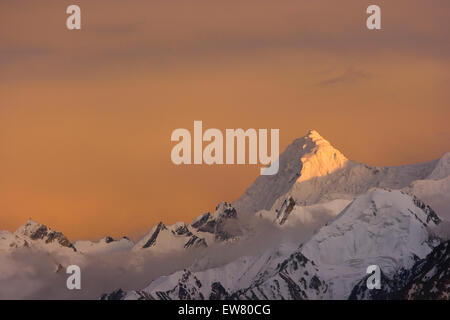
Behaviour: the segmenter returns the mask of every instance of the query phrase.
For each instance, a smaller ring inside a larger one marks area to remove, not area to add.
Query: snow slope
[[[196,272],[185,270],[153,280],[146,289],[124,293],[120,298],[129,299],[200,299],[223,298],[250,299],[346,299],[350,294],[352,289],[366,272],[366,268],[373,263],[379,265],[387,275],[392,275],[399,270],[411,268],[417,260],[426,257],[438,243],[431,235],[428,229],[436,226],[441,221],[433,210],[414,197],[400,191],[374,189],[353,201],[335,218],[322,228],[300,247],[288,246],[275,250],[270,250],[254,257],[244,257],[222,267]]]
[[[320,276],[330,284],[330,294],[332,298],[346,298],[357,281],[365,274],[366,268],[370,265],[378,265],[388,277],[403,268],[410,268],[417,259],[424,258],[432,249],[435,244],[429,229],[436,227],[440,220],[433,210],[416,198],[397,190],[374,189],[367,193],[357,198],[333,220],[323,227],[308,241],[302,247],[301,252],[308,258],[316,262],[320,268]]]
[[[435,211],[439,214],[439,216],[448,221],[450,221],[450,176],[437,180],[430,179],[420,180],[414,181],[409,187],[405,188],[405,190],[415,195],[421,199],[425,202],[431,205]]]
[[[78,252],[89,254],[95,254],[95,255],[121,251],[127,251],[131,249],[134,245],[133,241],[125,237],[120,238],[122,239],[116,240],[111,237],[107,236],[95,242],[86,240],[82,241],[75,241],[74,245]]]

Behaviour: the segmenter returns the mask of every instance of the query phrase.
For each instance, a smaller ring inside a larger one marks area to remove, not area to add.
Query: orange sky
[[[382,31],[368,31],[365,27],[367,1],[306,1],[241,0],[237,1],[162,1],[38,1],[4,0],[0,5],[0,229],[14,230],[30,217],[65,233],[72,239],[128,235],[137,236],[161,220],[169,224],[180,220],[189,221],[224,200],[232,201],[241,195],[259,173],[257,166],[174,166],[170,159],[170,133],[177,128],[192,128],[194,120],[202,120],[204,128],[279,128],[281,149],[310,129],[315,129],[351,159],[374,165],[397,165],[431,160],[450,150],[449,107],[450,67],[450,1],[375,1],[382,9]],[[66,5],[78,3],[82,11],[82,31],[68,31],[65,27]]]

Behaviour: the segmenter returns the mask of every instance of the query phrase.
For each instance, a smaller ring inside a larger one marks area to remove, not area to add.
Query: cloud
[[[328,86],[342,84],[353,84],[361,80],[367,79],[373,76],[369,73],[362,70],[356,69],[352,68],[354,67],[350,67],[344,72],[337,76],[335,76],[319,82],[317,85],[322,86]]]
[[[156,254],[146,250],[142,254],[134,252],[112,252],[97,256],[83,255],[73,255],[65,256],[36,251],[25,248],[6,254],[0,254],[0,300],[7,299],[97,299],[104,293],[109,293],[120,288],[127,291],[135,289],[142,289],[157,277],[168,275],[188,267],[193,271],[204,270],[224,265],[233,261],[242,256],[255,256],[265,251],[275,249],[282,243],[289,243],[297,246],[309,238],[317,227],[330,219],[330,212],[325,209],[313,211],[315,221],[310,223],[297,223],[280,231],[270,220],[261,218],[257,216],[242,216],[241,224],[251,236],[244,238],[237,242],[224,245],[220,243],[214,244],[207,248],[194,248],[177,253],[160,253]],[[66,285],[67,275],[64,269],[71,264],[79,265],[81,269],[81,290],[67,290]],[[64,268],[57,272],[59,263]]]
[[[279,7],[274,1],[260,0],[255,11],[255,1],[224,2],[198,1],[194,3],[182,1],[132,1],[125,6],[121,2],[101,1],[80,1],[83,25],[81,32],[69,32],[64,25],[64,6],[57,2],[43,0],[40,6],[42,14],[37,15],[31,10],[23,10],[24,1],[15,1],[13,5],[0,5],[0,11],[8,12],[5,23],[11,27],[0,30],[0,50],[16,50],[15,46],[38,45],[56,52],[51,55],[42,55],[31,48],[23,54],[17,54],[13,62],[8,59],[7,77],[3,80],[10,82],[14,76],[20,79],[47,76],[70,77],[80,72],[94,74],[120,66],[126,71],[131,65],[139,69],[146,66],[171,66],[174,62],[195,68],[199,61],[235,60],[251,61],[256,57],[266,54],[293,52],[300,54],[312,51],[321,54],[348,56],[349,51],[373,55],[383,51],[422,54],[432,58],[440,57],[449,58],[450,48],[447,41],[448,18],[440,12],[445,12],[449,5],[441,0],[434,5],[428,3],[416,4],[405,12],[404,7],[409,5],[407,0],[383,5],[383,11],[390,14],[383,16],[383,32],[368,33],[364,21],[366,7],[359,1],[350,1],[340,5],[338,14],[332,1],[328,0],[321,4],[296,0]],[[10,40],[5,49],[5,40]]]

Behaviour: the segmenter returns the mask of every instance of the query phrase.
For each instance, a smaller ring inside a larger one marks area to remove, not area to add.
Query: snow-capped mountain
[[[405,190],[415,195],[432,206],[443,218],[450,220],[450,196],[449,198],[450,190],[450,153],[446,153],[443,157],[439,159],[430,175],[423,179],[412,182]]]
[[[447,241],[434,248],[432,252],[423,259],[417,261],[411,269],[403,269],[399,271],[391,277],[386,276],[382,271],[381,281],[384,285],[379,290],[368,290],[366,284],[367,276],[360,280],[353,289],[349,298],[353,300],[377,300],[400,299],[417,299],[421,300],[430,299],[450,300],[450,241]]]
[[[150,230],[143,238],[136,243],[132,250],[139,251],[145,249],[160,252],[177,251],[185,249],[206,247],[212,243],[231,240],[242,235],[242,228],[237,218],[237,212],[228,202],[222,202],[216,208],[214,214],[206,213],[196,218],[193,222],[188,225],[182,222],[169,226],[165,225],[161,222]]]
[[[154,281],[146,288],[142,290],[132,291],[127,293],[121,290],[102,296],[102,299],[189,299],[253,299],[257,298],[266,299],[281,299],[318,298],[327,291],[327,286],[317,276],[317,267],[300,253],[295,252],[295,246],[285,244],[274,250],[270,250],[258,256],[250,257],[242,257],[235,261],[224,266],[199,272],[193,272],[189,270],[182,270],[171,275],[162,277]],[[314,292],[308,289],[314,287]]]
[[[400,291],[398,297],[404,299],[441,299],[450,300],[450,242],[448,241],[438,246],[424,259],[416,264],[412,269],[408,278],[408,283]]]
[[[161,222],[155,226],[134,246],[133,250],[148,249],[155,251],[180,250],[195,247],[203,247],[219,241],[237,238],[245,234],[244,230],[250,228],[247,223],[247,217],[259,216],[273,221],[280,226],[294,227],[299,224],[310,225],[313,230],[320,227],[324,220],[332,219],[357,196],[366,193],[373,187],[403,189],[413,194],[418,193],[425,196],[425,190],[429,190],[428,186],[420,188],[423,183],[443,183],[435,179],[445,176],[450,167],[448,156],[422,164],[396,167],[374,167],[349,160],[314,130],[310,130],[307,135],[294,141],[280,156],[280,166],[278,174],[271,176],[259,176],[241,197],[230,204],[221,202],[213,214],[206,213],[198,217],[189,225],[180,222],[171,226],[166,226]],[[439,207],[449,208],[448,197],[440,188],[436,201],[429,196],[425,198]],[[450,184],[446,183],[445,187],[450,190]],[[232,232],[223,230],[231,228]]]
[[[148,234],[143,237],[133,248],[133,250],[151,249],[163,252],[174,250],[179,250],[191,247],[200,246],[206,246],[206,242],[203,238],[199,238],[190,231],[190,228],[183,223],[178,223],[167,228],[161,221],[157,226],[153,227]]]
[[[350,294],[352,289],[365,273],[368,266],[375,264],[380,266],[388,276],[392,276],[399,270],[410,269],[418,259],[424,259],[439,242],[428,230],[439,224],[440,220],[433,210],[416,198],[400,191],[373,189],[368,193],[355,199],[334,219],[324,226],[307,241],[298,248],[284,248],[252,257],[244,257],[223,267],[197,272],[186,270],[153,280],[149,286],[142,290],[122,294],[122,299],[210,299],[217,296],[217,292],[221,293],[220,298],[253,299],[346,299]],[[113,296],[117,298],[117,291]]]
[[[0,233],[0,253],[10,251],[19,248],[31,248],[33,249],[51,252],[66,253],[66,254],[76,252],[75,246],[69,241],[65,235],[60,232],[51,229],[30,219],[26,223],[26,224],[18,229],[13,233],[11,233],[4,231]]]
[[[436,160],[417,165],[393,167],[375,167],[362,164],[346,159],[344,155],[312,129],[307,135],[294,141],[280,156],[280,166],[278,174],[273,176],[259,176],[240,198],[232,203],[239,213],[255,213],[264,210],[269,211],[276,215],[287,202],[301,206],[306,206],[341,199],[351,200],[355,197],[366,192],[375,187],[383,188],[400,189],[410,186],[412,182],[418,180],[439,178],[448,173],[446,167],[450,168],[448,161]]]
[[[62,234],[31,221],[14,233],[0,232],[0,254],[24,247],[58,253],[62,250],[72,255],[82,256],[86,265],[91,261],[106,261],[108,266],[117,253],[126,258],[126,272],[135,269],[140,276],[146,259],[151,259],[153,271],[156,263],[170,263],[170,269],[162,266],[140,285],[117,286],[123,288],[103,295],[102,299],[341,299],[418,298],[425,297],[448,298],[448,247],[438,235],[438,229],[446,226],[450,217],[450,152],[441,158],[421,164],[395,167],[375,167],[359,163],[348,159],[315,131],[309,131],[307,135],[294,141],[279,157],[279,172],[273,176],[259,176],[240,198],[231,203],[221,202],[213,213],[204,213],[189,223],[179,222],[173,225],[166,225],[162,222],[150,228],[149,232],[135,243],[125,237],[118,240],[106,237],[96,242],[79,240],[73,244]],[[369,291],[364,285],[367,278],[366,269],[372,263],[381,266],[384,291]],[[119,269],[122,278],[124,267],[120,264]]]
[[[6,231],[0,232],[0,252],[11,252],[17,249],[28,248],[40,251],[69,255],[80,254],[98,254],[129,250],[133,247],[134,243],[126,237],[116,240],[108,236],[96,241],[83,240],[72,243],[63,233],[53,230],[45,225],[29,219],[24,226],[19,228],[13,233]]]
[[[330,286],[330,298],[347,298],[351,290],[369,265],[378,265],[389,276],[402,268],[407,269],[411,268],[415,261],[425,257],[437,243],[430,230],[440,224],[440,219],[433,210],[419,200],[400,191],[395,191],[380,189],[373,189],[368,193],[358,197],[333,220],[319,230],[311,239],[303,245],[301,250],[304,255],[317,263],[320,267],[322,277]]]

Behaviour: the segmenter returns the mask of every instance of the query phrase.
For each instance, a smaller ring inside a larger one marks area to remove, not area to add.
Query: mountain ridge
[[[358,197],[332,221],[320,229],[311,238],[299,247],[287,247],[283,250],[268,251],[253,257],[243,257],[222,267],[195,272],[188,269],[155,280],[142,290],[131,291],[122,295],[121,299],[207,299],[217,296],[213,293],[220,287],[222,294],[221,299],[346,299],[350,294],[352,289],[364,274],[368,265],[378,264],[392,276],[398,269],[408,269],[419,259],[425,258],[438,243],[433,243],[427,227],[439,224],[439,218],[429,207],[405,193],[398,191],[375,189],[368,194]],[[103,300],[111,297],[104,294]],[[351,221],[359,221],[360,226]],[[370,240],[366,239],[373,236],[377,237]]]
[[[294,140],[280,156],[280,170],[275,176],[259,176],[240,198],[230,203],[221,201],[213,213],[206,212],[188,223],[180,222],[168,226],[161,222],[151,228],[148,233],[134,243],[127,238],[115,240],[109,237],[94,241],[80,240],[72,243],[61,233],[34,222],[28,222],[14,233],[0,232],[0,254],[24,247],[82,258],[84,264],[90,256],[105,256],[124,253],[132,266],[138,267],[146,257],[191,255],[193,251],[198,258],[192,265],[180,267],[176,272],[147,279],[148,287],[129,291],[120,289],[101,296],[105,299],[188,299],[343,299],[348,298],[364,276],[364,266],[375,262],[382,267],[384,279],[390,283],[399,271],[414,268],[414,264],[426,258],[442,240],[433,233],[443,218],[449,218],[450,198],[450,153],[446,153],[442,158],[415,165],[392,167],[373,167],[348,159],[317,132],[311,129],[306,136]],[[213,254],[231,245],[239,246],[258,236],[265,239],[265,233],[277,235],[277,242],[269,247],[255,247],[230,256],[227,260]],[[360,294],[360,298],[374,298],[369,295]]]

